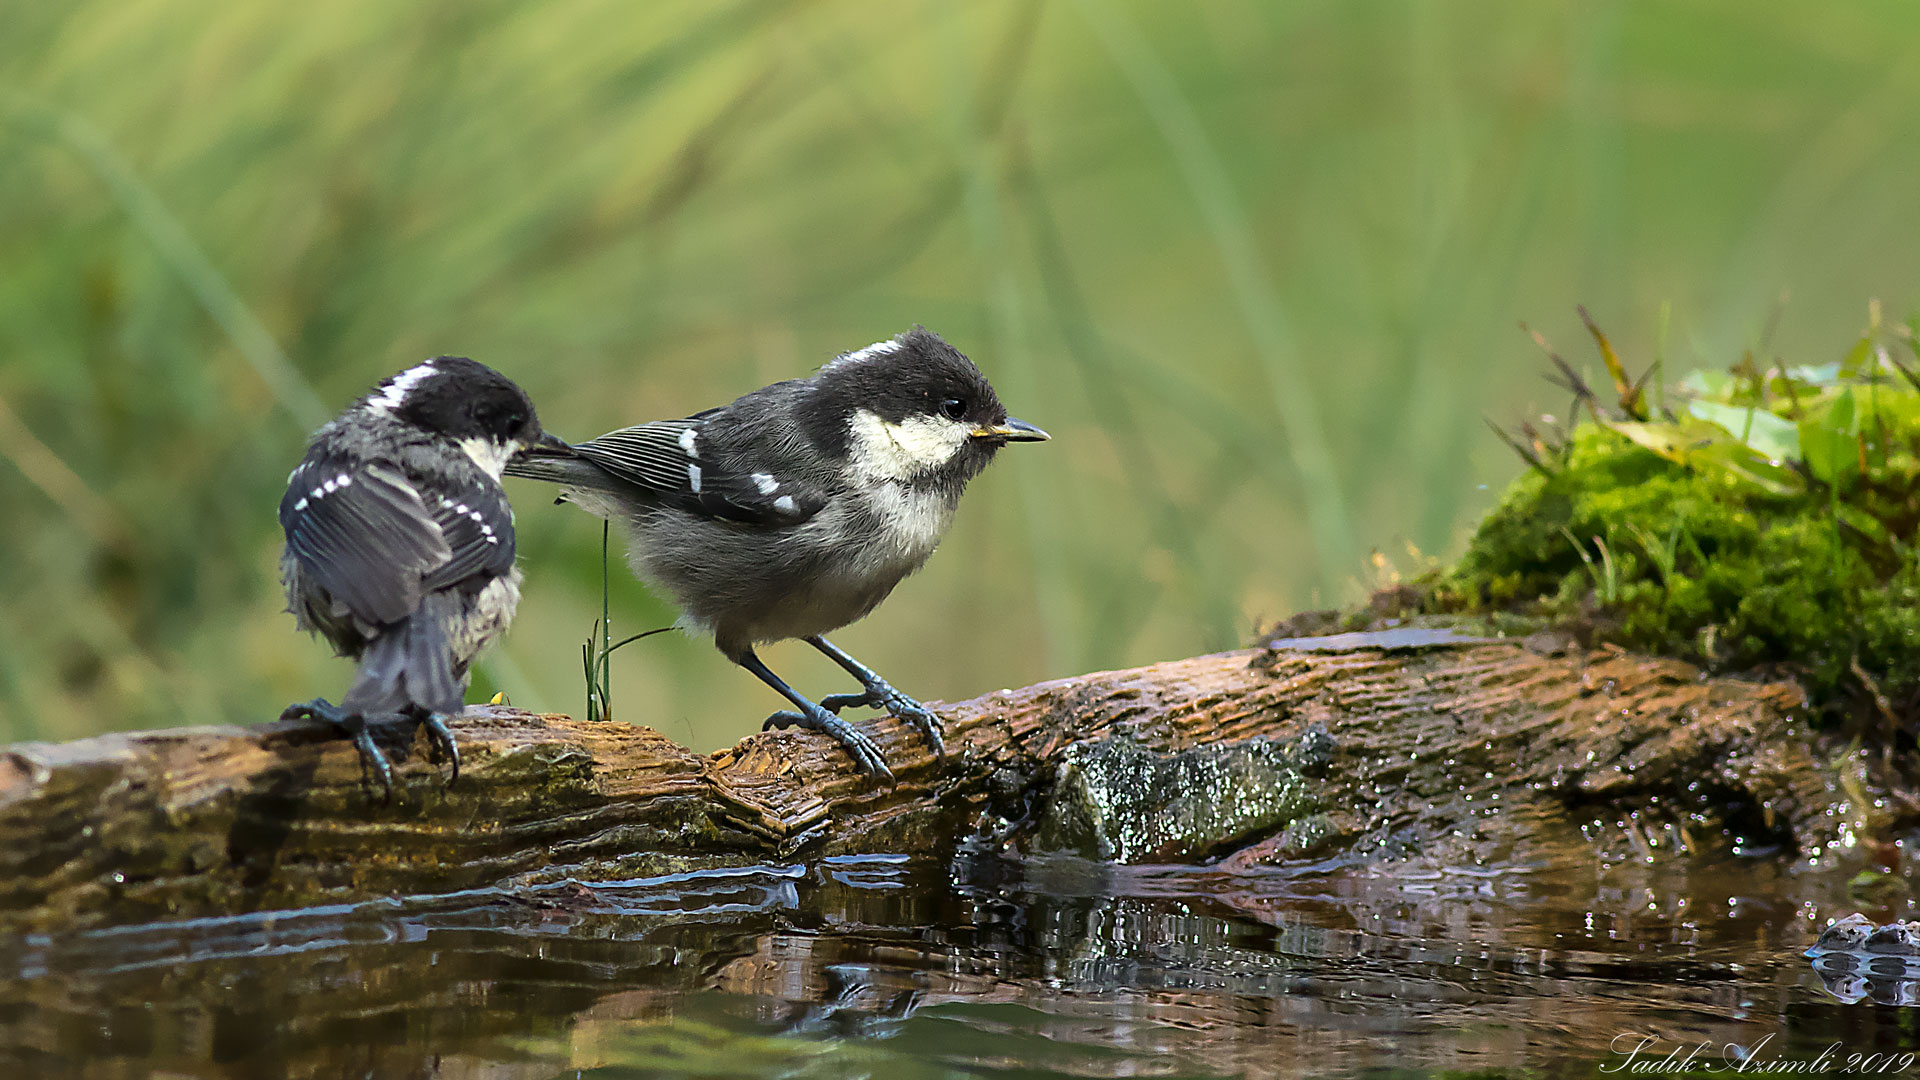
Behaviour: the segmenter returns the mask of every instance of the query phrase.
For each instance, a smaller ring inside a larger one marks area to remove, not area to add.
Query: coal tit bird
[[[798,726],[830,734],[869,773],[891,778],[891,771],[871,738],[836,715],[845,706],[874,705],[917,727],[943,753],[940,718],[821,636],[862,618],[926,561],[948,529],[964,487],[1009,442],[1046,440],[1046,432],[1008,416],[987,379],[969,359],[935,334],[918,327],[897,337],[839,356],[805,379],[778,382],[691,417],[627,427],[569,447],[539,446],[510,461],[505,474],[553,482],[564,489],[561,499],[626,527],[631,539],[630,563],[640,578],[679,603],[683,627],[712,634],[720,651],[789,700],[794,710],[773,713],[765,727]],[[864,693],[826,696],[816,703],[787,685],[755,655],[755,645],[791,638],[805,639],[860,682]]]
[[[323,699],[288,707],[281,718],[323,718],[346,731],[391,797],[392,768],[369,734],[369,721],[409,718],[425,726],[451,763],[450,784],[458,775],[460,756],[444,721],[463,707],[470,662],[510,624],[519,597],[513,517],[498,477],[511,455],[544,439],[533,405],[521,389],[498,372],[464,357],[435,357],[389,378],[315,433],[278,509],[287,542],[280,567],[290,610],[301,628],[324,636],[339,654],[359,661],[357,678],[337,707]]]

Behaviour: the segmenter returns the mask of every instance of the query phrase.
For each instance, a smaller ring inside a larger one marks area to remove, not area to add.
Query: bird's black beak
[[[1047,441],[1050,437],[1044,430],[1015,418],[1009,417],[997,425],[978,428],[971,433],[973,438],[992,439],[1008,442],[1029,441]]]
[[[538,440],[530,446],[524,446],[512,456],[516,460],[529,458],[548,457],[558,455],[571,456],[575,453],[571,445],[553,434],[543,431]]]

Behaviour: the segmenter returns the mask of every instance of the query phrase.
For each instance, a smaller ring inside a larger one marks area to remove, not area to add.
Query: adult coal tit
[[[558,483],[564,500],[627,528],[634,572],[683,608],[682,626],[712,635],[721,652],[784,696],[794,709],[773,713],[766,727],[798,726],[827,733],[870,774],[891,778],[891,771],[872,738],[836,715],[844,707],[869,705],[884,709],[922,731],[940,754],[944,750],[940,718],[822,636],[865,616],[928,558],[947,531],[965,487],[1009,442],[1046,440],[1046,432],[1009,416],[986,378],[968,358],[931,331],[919,328],[838,357],[805,379],[778,382],[691,417],[639,424],[570,447],[536,446],[507,465],[506,474]],[[810,700],[779,678],[755,654],[756,645],[790,638],[804,639],[859,681],[864,691]]]

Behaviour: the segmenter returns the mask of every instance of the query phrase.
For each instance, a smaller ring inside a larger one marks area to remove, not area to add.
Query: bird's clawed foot
[[[895,689],[874,671],[822,636],[816,635],[804,639],[857,679],[865,689],[861,694],[830,695],[822,700],[822,707],[835,712],[844,707],[870,705],[884,710],[922,731],[931,743],[936,759],[945,755],[942,722],[937,715],[920,703]]]
[[[324,698],[317,698],[309,702],[291,705],[282,712],[280,720],[324,720],[348,734],[359,753],[364,771],[370,768],[380,782],[387,802],[392,801],[393,783],[391,764],[373,740],[366,717],[361,713],[333,705]]]
[[[446,723],[448,716],[442,713],[435,712],[426,714],[420,722],[426,729],[438,752],[450,762],[450,770],[447,783],[450,787],[458,779],[461,761],[457,746]]]
[[[387,802],[391,802],[394,789],[393,772],[390,760],[374,741],[369,720],[364,714],[332,703],[322,697],[289,706],[281,713],[281,720],[322,720],[340,729],[348,735],[359,753],[364,769],[372,772],[379,782]],[[442,756],[450,763],[449,786],[458,779],[460,768],[460,754],[446,722],[447,714],[415,712],[411,717],[427,730],[437,756]]]
[[[937,714],[916,700],[895,689],[884,681],[877,678],[863,693],[830,695],[821,699],[820,705],[825,709],[837,714],[841,708],[871,706],[884,710],[921,731],[931,744],[935,758],[944,756],[943,723]]]
[[[807,712],[785,710],[771,714],[763,726],[763,730],[782,729],[794,726],[823,733],[837,741],[866,773],[892,781],[894,777],[877,745],[864,733],[850,723],[839,718],[816,704]]]

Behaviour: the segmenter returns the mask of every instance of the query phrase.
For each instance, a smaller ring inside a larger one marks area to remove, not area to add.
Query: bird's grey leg
[[[797,692],[765,666],[751,649],[738,650],[733,659],[795,705],[797,711],[783,711],[772,714],[763,725],[763,730],[795,726],[824,733],[836,740],[866,773],[892,780],[893,776],[876,744],[864,733]]]
[[[939,716],[917,701],[895,689],[875,672],[821,636],[817,635],[804,639],[860,681],[865,689],[863,694],[830,695],[822,699],[820,706],[836,714],[841,708],[871,705],[885,710],[922,731],[931,743],[936,757],[944,756],[943,724]]]
[[[366,719],[362,713],[335,706],[322,697],[309,702],[290,705],[281,713],[280,720],[313,719],[324,720],[347,733],[358,751],[364,768],[370,767],[383,787],[386,801],[391,802],[393,793],[392,769],[388,760],[372,739]]]

